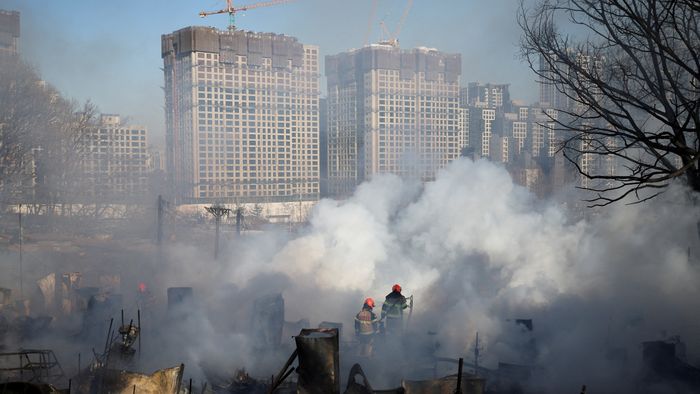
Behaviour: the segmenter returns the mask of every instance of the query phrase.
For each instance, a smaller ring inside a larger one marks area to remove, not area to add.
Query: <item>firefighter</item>
[[[402,289],[398,283],[392,286],[392,292],[388,294],[382,307],[381,320],[385,322],[385,329],[387,334],[393,335],[401,334],[403,330],[403,310],[409,307],[407,300],[401,293]]]
[[[355,317],[355,333],[360,343],[360,356],[371,357],[373,350],[373,340],[375,335],[378,331],[378,319],[373,310],[375,303],[372,298],[366,298],[361,310]]]

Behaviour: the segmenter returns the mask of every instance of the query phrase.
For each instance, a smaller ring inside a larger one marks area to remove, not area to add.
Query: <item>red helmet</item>
[[[395,292],[399,292],[399,294],[402,290],[402,287],[398,284],[396,284],[392,286],[392,291]]]
[[[374,308],[375,306],[375,300],[374,302],[373,298],[366,298],[364,302],[364,304],[370,307],[370,308]]]

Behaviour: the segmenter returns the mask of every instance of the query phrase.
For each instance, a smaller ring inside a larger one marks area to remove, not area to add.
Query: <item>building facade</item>
[[[552,66],[547,63],[544,57],[540,57],[539,62],[539,72],[543,75],[538,82],[539,86],[539,105],[545,108],[564,109],[569,109],[570,101],[564,91],[564,87],[555,85],[551,80],[557,80],[557,77],[552,69]]]
[[[357,185],[377,174],[386,173],[428,181],[434,179],[437,171],[460,155],[460,125],[464,119],[459,107],[459,87],[461,72],[461,55],[449,54],[428,48],[403,50],[394,45],[373,44],[363,48],[326,57],[326,74],[328,81],[328,185],[331,196],[350,195]]]
[[[577,100],[575,90],[585,91],[591,96],[601,100],[599,88],[585,78],[576,79],[576,68],[593,75],[599,75],[604,72],[605,59],[600,56],[570,50],[566,53],[575,61],[577,67],[569,69],[561,64],[555,65],[559,70],[554,70],[544,57],[540,57],[539,71],[542,75],[539,82],[540,90],[540,104],[546,111],[549,116],[558,116],[564,125],[569,124],[575,125],[575,129],[582,130],[589,128],[602,128],[606,129],[612,127],[594,114],[588,106]],[[570,132],[560,125],[550,122],[552,128],[557,127],[559,136],[548,137],[553,141],[571,139],[566,148],[569,158],[576,162],[576,167],[572,166],[568,169],[575,174],[574,178],[577,186],[583,188],[604,189],[612,186],[609,180],[601,179],[593,181],[583,174],[607,177],[614,176],[619,169],[615,155],[606,154],[607,151],[613,151],[622,143],[613,137],[592,139],[591,135],[585,135],[578,132]],[[558,144],[550,142],[547,154],[554,157],[553,146]],[[561,83],[562,79],[567,79],[578,87],[574,89],[566,84]],[[537,134],[542,134],[542,130],[536,130]],[[580,134],[576,139],[574,134]]]
[[[166,166],[172,191],[179,202],[279,202],[319,199],[319,80],[318,47],[299,43],[295,38],[282,35],[235,30],[225,31],[203,27],[188,27],[162,36],[162,57],[164,62],[166,118]]]
[[[462,105],[484,108],[509,110],[510,101],[509,84],[499,84],[474,82],[470,82],[466,88],[462,88]]]
[[[463,112],[464,125],[462,133],[466,136],[465,145],[462,149],[471,157],[475,159],[482,158],[487,158],[502,162],[507,163],[513,152],[510,135],[504,131],[504,114],[511,109],[511,103],[509,91],[509,84],[502,84],[471,82],[465,87],[460,89],[460,106]]]
[[[492,108],[483,108],[471,106],[467,109],[469,113],[469,145],[474,149],[474,158],[491,158],[492,139],[498,136],[500,130],[498,125],[502,124],[501,119],[502,112]]]
[[[0,58],[5,57],[16,57],[19,52],[20,24],[20,12],[0,10]]]
[[[147,132],[145,127],[124,124],[118,115],[106,114],[101,116],[101,121],[99,127],[88,131],[87,135],[81,138],[82,159],[80,163],[86,192],[90,195],[106,202],[117,202],[130,200],[147,195],[149,175],[151,171],[147,146]]]
[[[319,108],[320,112],[319,117],[319,151],[320,157],[319,157],[320,197],[323,198],[329,196],[328,189],[328,113],[327,98],[321,98],[319,101]]]

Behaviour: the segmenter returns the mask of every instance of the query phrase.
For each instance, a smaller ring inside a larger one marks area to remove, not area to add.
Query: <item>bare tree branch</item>
[[[558,116],[550,118],[562,142],[560,150],[584,178],[594,182],[581,187],[597,194],[589,202],[595,205],[607,205],[633,196],[640,203],[661,193],[671,180],[681,177],[695,191],[700,191],[700,174],[698,162],[700,139],[700,37],[698,3],[690,0],[649,0],[644,2],[625,0],[541,0],[531,8],[521,2],[519,21],[523,34],[521,41],[522,55],[542,83],[555,87],[560,99],[556,106]],[[609,166],[601,165],[605,160],[616,162],[622,171],[611,173]]]

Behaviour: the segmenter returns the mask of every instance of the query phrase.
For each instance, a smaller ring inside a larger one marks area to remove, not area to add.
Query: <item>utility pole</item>
[[[220,206],[211,206],[209,207],[205,207],[206,210],[215,217],[216,234],[215,237],[214,260],[218,259],[219,245],[219,240],[220,226],[221,218],[224,216],[228,216],[231,211],[231,209]]]
[[[163,209],[164,201],[162,197],[162,195],[158,195],[157,202],[157,245],[161,245],[162,241],[163,233],[162,225],[163,227]]]
[[[463,367],[463,358],[459,358],[458,365],[457,385],[456,387],[455,394],[462,394],[461,383],[462,383]]]
[[[163,229],[165,216],[165,210],[168,206],[169,202],[163,199],[162,195],[159,194],[157,200],[156,234],[157,256],[157,261],[160,265],[163,260],[163,237],[164,233]]]
[[[243,213],[243,208],[239,206],[236,210],[236,226],[237,236],[240,236],[241,234],[243,218],[244,218]]]
[[[479,364],[480,350],[481,350],[479,342],[479,334],[477,331],[476,335],[476,339],[474,349],[474,374],[477,375],[479,374],[478,369],[479,371]]]
[[[19,271],[20,293],[20,298],[24,299],[23,294],[23,252],[22,248],[23,240],[22,212],[22,205],[20,202],[18,211],[19,227]]]

